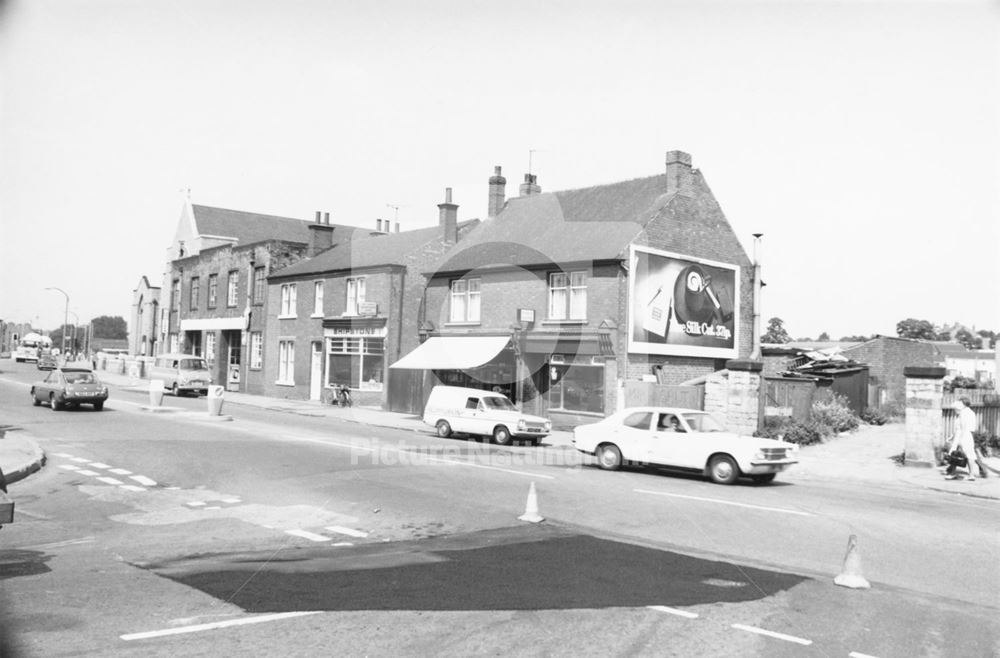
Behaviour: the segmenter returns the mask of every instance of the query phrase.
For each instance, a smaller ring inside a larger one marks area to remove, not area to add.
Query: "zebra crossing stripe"
[[[331,541],[331,538],[314,533],[302,530],[295,529],[293,530],[286,530],[285,532],[291,535],[303,538],[316,542],[320,542]]]
[[[359,538],[364,538],[368,537],[368,533],[341,526],[329,526],[324,529],[337,533]]]
[[[134,475],[129,478],[140,484],[151,487],[157,485],[156,481],[144,476],[140,475]]]

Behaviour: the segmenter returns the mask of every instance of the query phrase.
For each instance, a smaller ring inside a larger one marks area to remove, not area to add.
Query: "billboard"
[[[630,251],[629,330],[628,352],[637,353],[707,357],[712,358],[736,358],[738,354],[739,302],[740,267],[633,245]]]

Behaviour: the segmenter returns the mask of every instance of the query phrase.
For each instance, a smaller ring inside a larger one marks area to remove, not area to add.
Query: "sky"
[[[541,1],[141,0],[0,0],[0,319],[51,331],[63,323],[67,294],[70,323],[104,315],[129,317],[133,291],[144,276],[158,286],[187,189],[193,203],[311,220],[319,209],[337,223],[375,228],[377,218],[399,221],[403,230],[434,225],[449,186],[461,220],[487,216],[487,179],[502,165],[510,197],[531,168],[544,192],[571,189],[661,174],[667,150],[686,150],[704,175],[748,254],[754,255],[753,233],[762,233],[757,252],[764,282],[761,318],[780,317],[791,337],[895,334],[896,323],[910,317],[1000,331],[1000,3],[986,0],[791,1],[545,0]]]

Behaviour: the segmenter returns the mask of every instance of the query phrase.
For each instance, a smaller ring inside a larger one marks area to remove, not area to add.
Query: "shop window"
[[[451,284],[451,293],[450,322],[479,322],[481,306],[481,278],[454,280]]]
[[[384,338],[341,337],[328,339],[328,350],[327,386],[338,386],[345,384],[354,389],[382,391],[383,387],[384,353]]]
[[[281,287],[281,300],[279,317],[291,318],[296,317],[296,309],[297,299],[296,284],[293,283],[289,284],[283,284]]]
[[[604,409],[604,366],[591,366],[575,365],[568,367],[551,367],[549,375],[550,381],[550,408],[556,410],[603,413]]]
[[[568,272],[557,272],[549,274],[549,295],[548,320],[585,320],[587,316],[587,280],[585,271]]]

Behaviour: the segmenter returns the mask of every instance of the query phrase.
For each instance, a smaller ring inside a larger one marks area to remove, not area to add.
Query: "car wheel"
[[[598,464],[601,469],[614,471],[620,469],[622,465],[622,457],[620,449],[615,444],[603,444],[598,449],[597,454]]]
[[[446,438],[450,437],[452,433],[452,429],[450,425],[447,421],[443,420],[439,420],[436,425],[436,432],[438,436],[442,438]]]
[[[497,445],[506,446],[510,444],[512,439],[509,429],[506,426],[500,425],[494,429],[492,436],[494,441]]]
[[[49,406],[52,411],[58,411],[61,405],[57,402],[56,397],[54,393],[50,393],[49,400]]]
[[[776,478],[776,473],[767,473],[765,474],[760,474],[751,476],[752,481],[756,484],[766,484],[771,482]]]
[[[93,405],[94,410],[97,411],[102,411],[104,406],[104,401],[99,401],[101,402],[95,402]]]
[[[709,474],[712,481],[716,483],[729,485],[735,483],[739,477],[740,473],[739,469],[735,461],[727,455],[717,455],[710,460],[709,465]]]
[[[34,406],[40,406],[41,402],[37,397],[33,388],[31,392],[32,397],[32,401]]]

